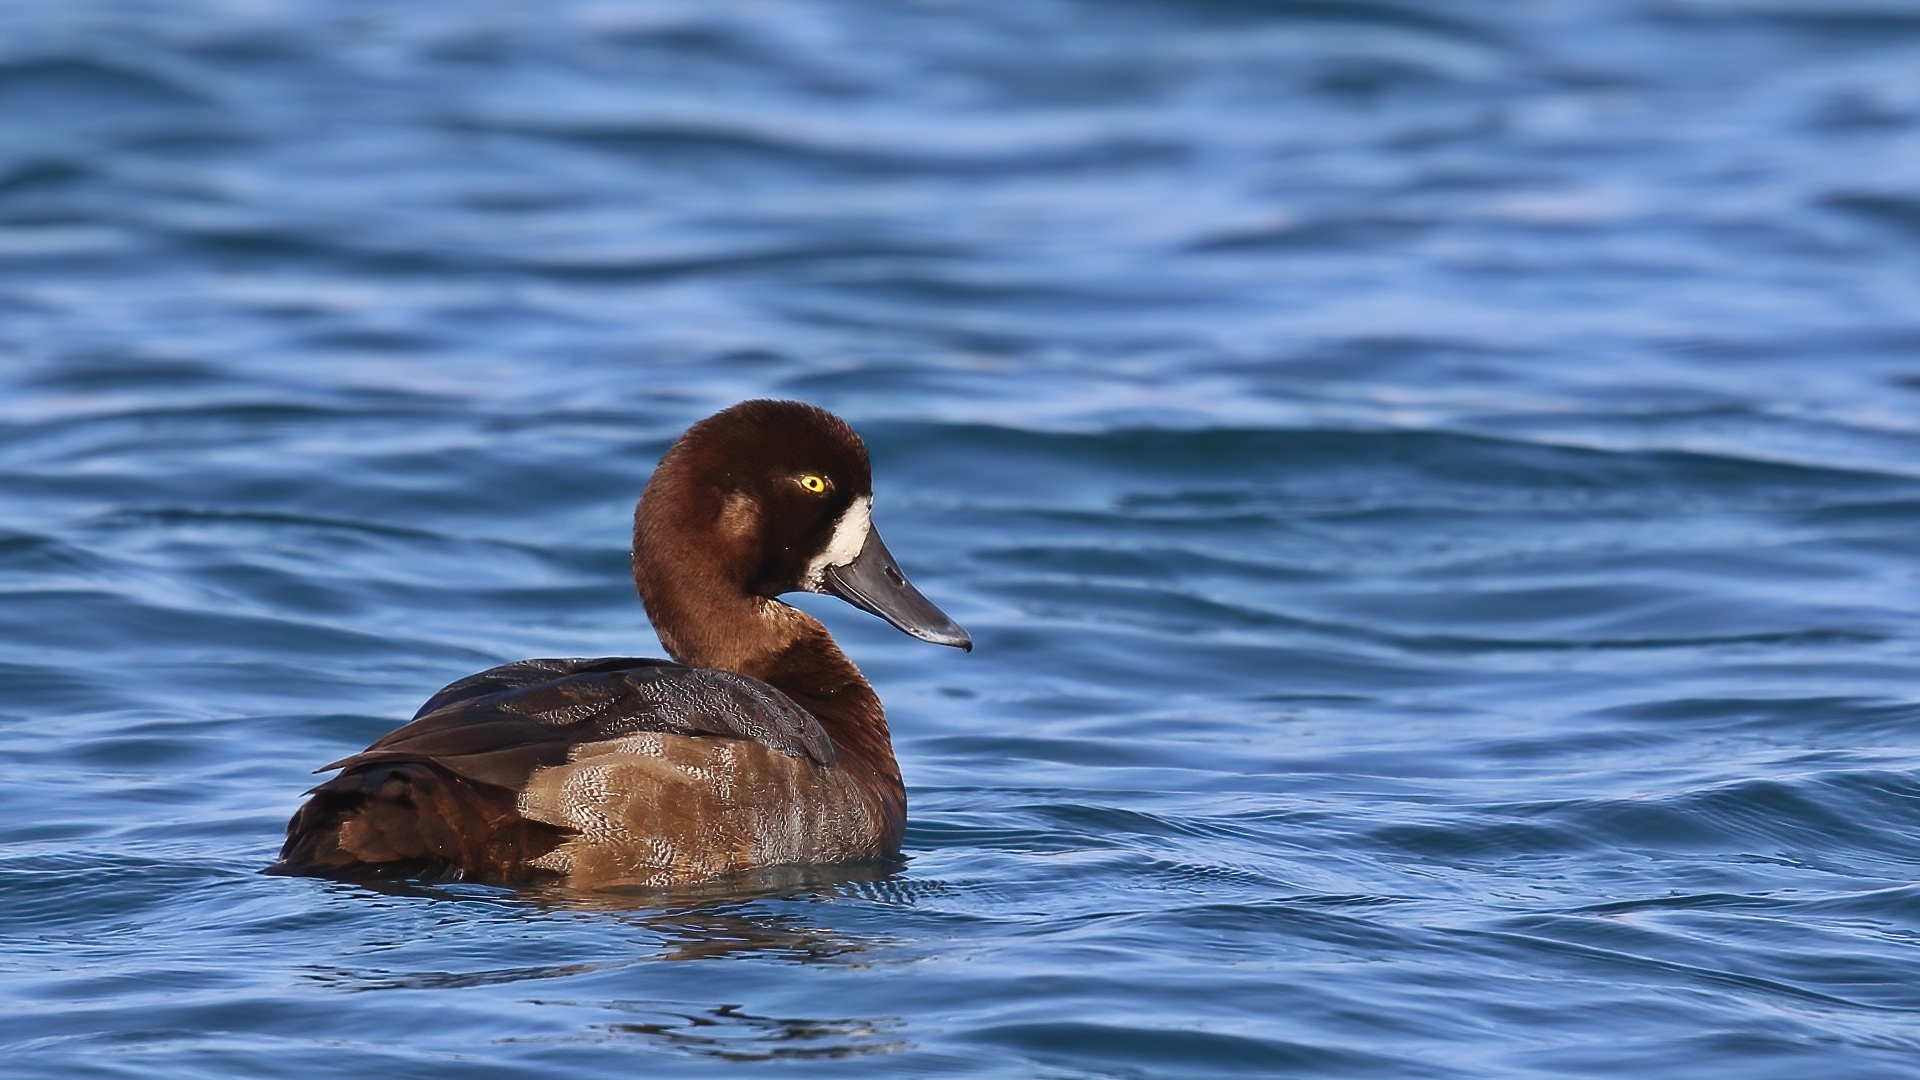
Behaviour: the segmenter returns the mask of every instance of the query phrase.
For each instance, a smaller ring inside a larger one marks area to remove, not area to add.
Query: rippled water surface
[[[0,1037],[15,1077],[826,1075],[830,1076],[1905,1077],[1920,1064],[1920,11],[1899,0],[1144,0],[414,3],[361,0],[69,0],[0,4]],[[765,394],[808,399],[846,414],[873,447],[880,521],[907,570],[977,638],[971,657],[923,646],[848,608],[815,603],[886,699],[912,801],[903,872],[809,875],[754,894],[666,899],[350,885],[260,876],[314,766],[364,746],[451,678],[518,657],[657,653],[625,575],[630,505],[668,440],[715,407]]]

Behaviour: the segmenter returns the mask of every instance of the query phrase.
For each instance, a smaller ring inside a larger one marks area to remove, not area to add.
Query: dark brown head
[[[867,449],[851,427],[827,411],[795,401],[754,400],[735,405],[693,425],[668,451],[645,490],[636,513],[634,563],[636,583],[663,641],[676,655],[696,652],[675,645],[701,636],[694,622],[724,618],[726,604],[744,599],[768,600],[792,591],[829,592],[926,641],[970,649],[970,637],[906,581],[870,523],[871,477]]]

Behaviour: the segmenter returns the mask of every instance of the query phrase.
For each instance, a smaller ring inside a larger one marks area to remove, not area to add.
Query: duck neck
[[[777,601],[764,601],[770,619],[791,627],[792,639],[757,670],[743,672],[771,684],[815,716],[831,735],[845,763],[868,770],[903,807],[904,791],[881,701],[858,669],[844,654],[825,627],[810,615]]]
[[[768,682],[813,715],[832,738],[841,755],[841,766],[871,775],[888,800],[904,812],[904,790],[881,703],[871,687],[819,620],[786,604],[750,593],[744,584],[725,573],[725,555],[690,545],[673,545],[679,556],[672,567],[656,567],[645,553],[660,550],[642,528],[636,531],[634,565],[636,586],[661,643],[673,659],[689,666],[733,671]]]

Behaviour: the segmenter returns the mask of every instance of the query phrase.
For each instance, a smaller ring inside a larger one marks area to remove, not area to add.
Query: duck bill
[[[917,590],[900,570],[876,529],[870,529],[861,552],[850,563],[826,569],[822,576],[826,591],[864,610],[880,617],[904,632],[925,641],[970,651],[972,642],[967,632]]]

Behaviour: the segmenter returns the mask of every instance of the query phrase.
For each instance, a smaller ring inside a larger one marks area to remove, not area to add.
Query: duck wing
[[[452,683],[429,699],[414,720],[373,743],[366,750],[326,766],[322,770],[402,758],[431,760],[470,780],[518,790],[535,768],[565,764],[573,747],[648,732],[752,740],[791,757],[829,765],[837,758],[833,742],[816,718],[774,687],[746,675],[649,659],[605,658],[527,660],[491,669]]]
[[[527,878],[519,870],[565,838],[566,832],[519,815],[516,797],[537,769],[567,764],[577,747],[648,732],[751,740],[790,757],[826,765],[837,759],[833,741],[815,717],[775,688],[752,677],[651,658],[532,659],[497,667],[451,683],[428,700],[412,720],[356,754],[322,767],[342,772],[311,790],[312,799],[293,816],[276,871],[365,876]]]

